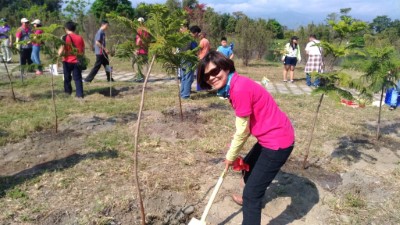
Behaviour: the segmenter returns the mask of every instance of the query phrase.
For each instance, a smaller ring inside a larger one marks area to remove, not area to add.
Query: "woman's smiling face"
[[[230,71],[226,70],[225,71],[219,68],[212,62],[211,62],[205,67],[204,76],[205,78],[207,83],[215,89],[219,89],[225,86],[227,82],[228,78],[228,74],[229,72]]]

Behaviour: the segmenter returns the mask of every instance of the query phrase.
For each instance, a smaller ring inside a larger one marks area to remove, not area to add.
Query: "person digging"
[[[238,195],[233,195],[233,200],[242,206],[243,214],[243,220],[242,225],[259,225],[261,222],[262,201],[265,194],[265,191],[289,157],[294,147],[295,136],[293,127],[290,120],[287,116],[278,106],[273,98],[264,87],[252,80],[244,76],[239,75],[235,70],[234,62],[217,51],[210,51],[199,63],[197,80],[201,88],[210,90],[213,89],[217,90],[218,95],[228,98],[236,115],[235,126],[236,124],[236,131],[233,138],[225,159],[225,171],[230,168],[238,157],[240,151],[250,135],[252,135],[258,140],[249,152],[244,159],[244,163],[249,165],[248,171],[244,171],[243,179],[245,184],[242,196]]]

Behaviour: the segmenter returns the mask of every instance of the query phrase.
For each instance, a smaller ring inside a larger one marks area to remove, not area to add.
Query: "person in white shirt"
[[[305,67],[306,79],[306,84],[309,86],[314,86],[316,87],[320,86],[320,80],[315,78],[314,82],[311,81],[311,77],[310,73],[315,72],[322,73],[323,71],[322,50],[322,49],[319,45],[320,41],[316,39],[316,35],[313,34],[309,36],[309,41],[306,46],[305,49],[306,54],[308,55],[308,59]]]
[[[297,44],[298,37],[294,36],[293,36],[290,41],[290,42],[285,45],[284,54],[283,58],[282,59],[284,65],[283,76],[283,81],[287,83],[287,73],[290,69],[290,82],[293,83],[294,74],[294,70],[297,63],[297,62],[301,62],[301,58],[300,49],[298,43]]]

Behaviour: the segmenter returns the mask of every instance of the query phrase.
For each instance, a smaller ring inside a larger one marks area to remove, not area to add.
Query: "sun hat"
[[[140,22],[144,22],[144,18],[143,17],[139,17],[138,20]]]
[[[30,21],[26,18],[22,18],[21,21],[21,23],[25,23]]]
[[[35,19],[31,24],[37,24],[41,25],[41,21],[39,19]]]

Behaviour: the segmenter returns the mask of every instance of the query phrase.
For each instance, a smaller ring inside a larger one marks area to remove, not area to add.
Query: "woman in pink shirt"
[[[257,138],[257,142],[244,159],[245,163],[249,164],[250,170],[246,172],[243,170],[245,186],[243,192],[243,197],[234,195],[234,201],[239,204],[243,205],[243,225],[257,225],[261,223],[261,218],[262,200],[267,188],[288,158],[293,149],[295,137],[293,127],[289,119],[284,112],[282,112],[270,94],[261,85],[246,77],[239,75],[235,70],[233,61],[227,58],[220,53],[215,51],[211,51],[201,60],[198,69],[197,81],[201,88],[206,89],[217,89],[217,94],[223,97],[228,98],[235,112],[236,118],[236,131],[226,156],[225,165],[227,170],[232,165],[250,134]]]

